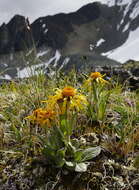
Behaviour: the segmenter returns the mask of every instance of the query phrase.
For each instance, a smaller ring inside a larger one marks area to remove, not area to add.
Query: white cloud
[[[16,14],[20,14],[22,15],[30,18],[31,22],[35,20],[37,18],[41,16],[53,15],[54,14],[62,12],[68,13],[69,12],[75,11],[85,4],[97,1],[99,1],[103,2],[107,0],[0,0],[0,24],[2,24],[2,22],[7,22]]]

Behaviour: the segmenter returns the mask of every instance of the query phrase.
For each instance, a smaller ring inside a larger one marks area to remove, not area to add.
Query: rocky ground
[[[59,169],[48,165],[45,159],[41,157],[40,158],[36,157],[31,157],[26,159],[21,155],[15,155],[10,152],[1,153],[1,159],[3,160],[0,164],[0,189],[3,190],[78,190],[135,190],[139,190],[139,168],[134,166],[133,159],[134,155],[131,155],[127,158],[122,159],[114,156],[109,152],[102,148],[101,154],[93,160],[89,164],[87,172],[79,173],[70,171],[65,168]],[[94,133],[89,133],[81,138],[86,143],[99,145],[98,144],[107,137],[98,136]]]

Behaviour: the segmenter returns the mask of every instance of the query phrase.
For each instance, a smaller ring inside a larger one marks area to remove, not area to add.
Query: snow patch
[[[97,42],[96,47],[100,46],[103,42],[104,42],[106,41],[102,38]]]
[[[134,8],[134,10],[130,15],[130,17],[132,20],[136,18],[139,14],[139,3],[138,1]]]
[[[45,35],[48,31],[47,27],[44,31],[44,33]]]
[[[45,55],[50,51],[48,50],[44,50],[46,51],[41,51],[38,53],[37,54],[37,58],[38,58]]]
[[[5,77],[4,75],[5,79],[10,80],[12,79],[10,75],[6,74],[5,73]]]
[[[48,63],[49,65],[48,61],[47,63],[43,63],[36,65],[29,66],[24,68],[25,69],[19,70],[21,69],[17,68],[17,78],[26,78],[30,77],[34,75],[38,75],[39,71],[38,70],[43,67],[48,67]]]
[[[57,50],[56,49],[55,57],[54,55],[55,61],[54,67],[58,66],[57,65],[57,61],[58,62],[61,56],[60,52]]]
[[[68,57],[66,58],[65,58],[62,64],[59,69],[60,71],[66,64],[67,66],[67,64],[70,60],[70,58]]]
[[[3,65],[6,67],[8,67],[8,64],[4,63]]]
[[[92,44],[89,45],[89,50],[92,51],[93,51],[94,47],[94,45]]]
[[[10,75],[6,74],[4,76],[0,76],[0,80],[1,79],[11,80],[12,79]]]
[[[119,6],[123,5],[127,5],[132,3],[132,0],[118,0],[120,1],[112,0],[103,0],[104,5],[105,4],[108,4],[109,8],[110,7],[117,5]]]
[[[130,59],[139,60],[139,55],[138,51],[139,43],[139,38],[137,38],[139,35],[139,28],[134,31],[131,31],[127,41],[120,47],[108,52],[104,53],[101,54],[104,56],[106,56],[110,58],[121,62],[122,63],[123,63],[128,60]]]
[[[46,24],[44,24],[43,23],[42,28],[45,28],[46,26]]]
[[[53,58],[52,56],[51,60],[50,58],[49,61],[45,62],[39,64],[26,67],[25,68],[21,70],[18,68],[17,69],[17,78],[26,78],[30,77],[34,75],[38,75],[38,73],[46,69],[47,69],[51,62],[52,63],[55,59],[55,63],[54,66],[56,66],[59,59],[60,59],[61,55],[59,51],[57,49]],[[40,52],[41,54],[41,55],[45,52]],[[46,50],[45,53],[46,55]]]
[[[123,32],[127,31],[128,30],[130,26],[130,22],[128,22],[125,26],[123,30]]]

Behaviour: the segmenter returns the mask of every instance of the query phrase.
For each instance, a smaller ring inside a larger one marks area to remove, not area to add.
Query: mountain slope
[[[107,3],[108,6],[111,7],[115,6],[120,7],[119,12],[119,16],[122,11],[122,18],[120,22],[117,26],[117,30],[122,31],[124,35],[125,32],[128,36],[125,41],[120,47],[113,49],[105,54],[104,52],[103,55],[107,55],[109,57],[113,59],[118,60],[121,62],[127,61],[129,58],[132,59],[139,59],[137,48],[138,48],[139,40],[139,17],[139,1],[137,0],[121,0],[123,1],[117,0],[106,0],[105,3]]]
[[[15,77],[19,76],[19,72],[22,71],[29,66],[33,58],[29,58],[35,54],[39,60],[33,60],[33,63],[45,68],[45,70],[49,70],[48,66],[61,68],[65,65],[69,64],[68,69],[71,64],[71,62],[76,56],[74,63],[78,65],[79,69],[84,64],[89,63],[91,59],[93,65],[97,56],[97,64],[106,64],[106,60],[113,59],[117,61],[124,62],[130,59],[139,59],[137,49],[139,38],[138,39],[139,27],[139,0],[105,0],[103,4],[100,2],[91,3],[84,6],[75,12],[67,14],[62,13],[52,16],[48,16],[39,18],[30,25],[28,22],[23,16],[17,15],[7,24],[3,24],[0,28],[0,71],[4,72],[3,76],[8,75],[10,77]],[[80,64],[80,58],[86,56],[88,61],[83,61]],[[112,64],[117,64],[117,62],[110,60]],[[3,56],[5,53],[8,55]],[[8,69],[8,71],[4,71]]]

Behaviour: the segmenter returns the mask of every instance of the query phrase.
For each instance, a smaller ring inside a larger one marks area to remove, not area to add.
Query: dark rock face
[[[106,66],[102,67],[104,66],[100,67],[96,67],[95,70],[107,75],[109,77],[114,77],[114,76],[118,79],[120,83],[125,84],[123,83],[127,83],[129,87],[131,90],[135,90],[139,89],[139,73],[136,72],[139,70],[138,68],[133,68],[133,67],[129,69],[125,69],[124,66],[112,67]]]
[[[54,16],[50,16],[38,19],[31,25],[32,29],[33,36],[37,46],[38,47],[45,45],[49,46],[55,49],[60,49],[64,47],[67,41],[69,33],[74,32],[73,25],[81,25],[85,23],[89,22],[96,19],[100,16],[100,12],[99,7],[96,2],[92,4],[89,4],[86,6],[78,10],[77,12],[68,14],[61,13]],[[49,31],[45,32],[47,28],[48,30]]]
[[[0,28],[0,54],[2,54],[14,52],[27,49],[34,44],[37,48],[45,46],[50,47],[54,49],[62,49],[65,54],[70,54],[73,52],[90,52],[89,45],[93,43],[93,52],[98,53],[106,52],[116,48],[122,45],[127,39],[131,31],[135,30],[139,25],[139,15],[135,13],[138,8],[138,0],[131,1],[130,6],[125,4],[121,4],[122,0],[111,0],[111,2],[115,2],[114,6],[105,5],[98,2],[88,4],[84,6],[75,12],[67,14],[62,13],[51,16],[42,17],[33,22],[30,26],[30,30],[28,30],[25,17],[17,15],[7,24],[3,24]],[[103,39],[103,43],[101,43],[98,47],[97,42],[101,39]],[[133,16],[136,14],[135,18]]]
[[[30,47],[35,42],[36,47],[40,47],[44,45],[45,46],[46,45],[55,49],[64,47],[64,46],[67,41],[67,37],[70,32],[73,32],[73,24],[80,25],[87,22],[94,20],[98,18],[100,14],[99,7],[97,3],[93,3],[86,6],[78,10],[77,12],[68,14],[61,13],[54,16],[49,16],[37,19],[34,23],[30,25],[30,30],[28,30],[25,17],[18,15],[14,16],[8,24],[3,24],[0,28],[0,54],[3,54],[12,52],[17,51],[24,50]]]
[[[15,15],[7,25],[5,24],[3,24],[0,28],[0,54],[4,54],[8,53],[13,52],[24,49],[29,46],[31,45],[31,39],[30,34],[27,28],[25,17],[19,15]]]
[[[135,77],[139,77],[139,68],[136,68],[132,69],[132,72]]]

